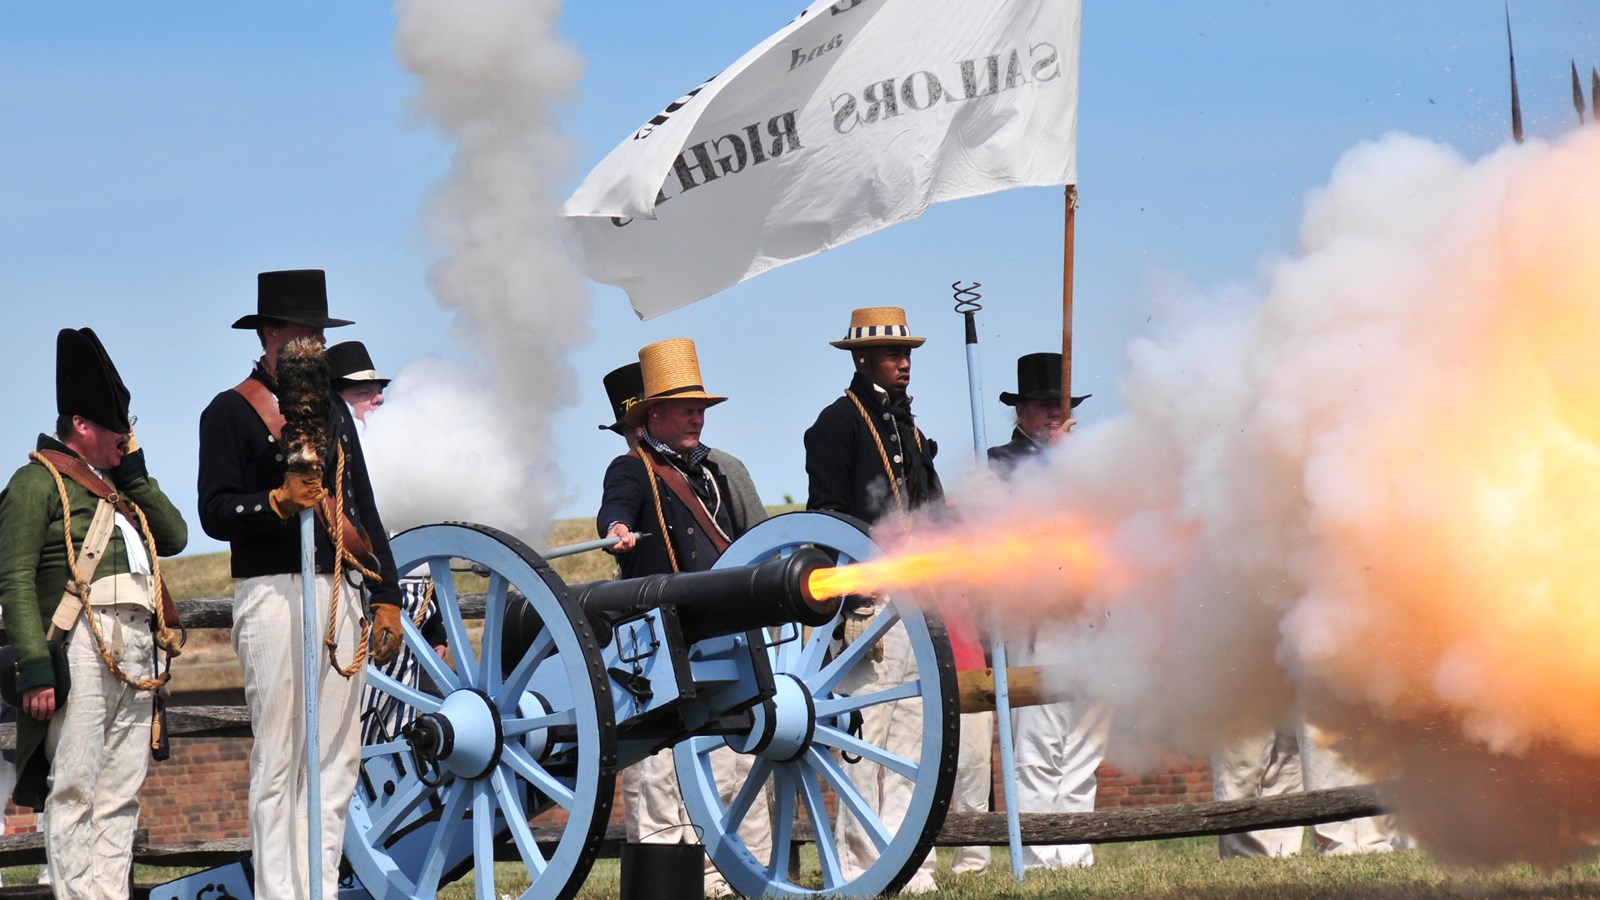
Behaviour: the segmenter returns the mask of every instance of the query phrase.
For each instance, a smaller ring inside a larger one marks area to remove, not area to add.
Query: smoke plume
[[[1263,263],[1256,283],[1173,300],[1164,332],[1135,340],[1121,391],[1127,414],[1067,437],[1042,466],[1016,474],[1019,491],[979,478],[956,492],[961,522],[917,533],[902,550],[949,557],[954,546],[1026,542],[1034,549],[923,584],[1004,616],[1019,628],[1051,622],[1066,684],[1112,702],[1119,720],[1112,757],[1155,746],[1208,755],[1231,738],[1304,715],[1368,778],[1391,779],[1402,825],[1440,858],[1485,864],[1518,857],[1551,864],[1592,854],[1600,828],[1600,576],[1589,555],[1600,542],[1600,352],[1600,133],[1588,128],[1555,144],[1529,142],[1472,162],[1425,140],[1395,134],[1350,150],[1306,205],[1297,254]]]
[[[365,442],[386,524],[394,528],[448,519],[485,522],[537,543],[563,498],[550,427],[552,410],[576,394],[567,353],[587,339],[588,295],[555,230],[560,187],[570,158],[569,141],[560,134],[554,107],[571,97],[582,63],[556,32],[560,0],[484,0],[467,4],[436,0],[401,0],[397,5],[396,54],[418,81],[415,112],[454,146],[449,175],[435,190],[423,210],[428,237],[440,255],[429,274],[430,288],[441,304],[459,311],[456,338],[478,366],[429,359],[400,370],[390,390],[389,403],[371,417]]]

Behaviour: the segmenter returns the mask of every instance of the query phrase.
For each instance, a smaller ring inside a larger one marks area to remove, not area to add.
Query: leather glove
[[[269,502],[273,510],[285,521],[303,510],[313,508],[321,501],[325,494],[321,479],[316,476],[291,472],[286,474],[283,484],[269,492]]]
[[[401,610],[396,604],[374,604],[372,608],[373,624],[371,636],[372,644],[371,656],[373,662],[380,666],[388,665],[397,657],[404,642],[401,620]]]

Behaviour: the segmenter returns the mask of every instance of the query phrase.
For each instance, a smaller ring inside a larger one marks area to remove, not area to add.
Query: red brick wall
[[[1211,772],[1205,759],[1171,763],[1160,772],[1141,776],[1129,775],[1110,765],[1102,765],[1097,771],[1097,809],[1152,806],[1180,803],[1206,802],[1213,800]]]
[[[164,762],[152,762],[141,795],[140,827],[148,829],[150,842],[160,844],[194,840],[245,837],[249,834],[247,802],[249,780],[248,761],[252,740],[237,738],[179,738],[171,741],[172,756]]]
[[[247,798],[248,794],[248,758],[252,742],[248,739],[202,738],[173,740],[171,757],[165,762],[151,762],[141,794],[140,828],[148,829],[151,842],[163,844],[185,841],[248,836]],[[17,833],[37,830],[33,811],[7,807],[6,832]]]

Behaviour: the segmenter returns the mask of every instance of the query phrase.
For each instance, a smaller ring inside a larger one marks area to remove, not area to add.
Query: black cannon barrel
[[[815,627],[827,624],[838,613],[840,598],[815,599],[807,587],[812,571],[834,566],[834,559],[821,550],[805,546],[787,557],[741,567],[573,585],[569,590],[604,642],[609,641],[610,623],[640,610],[670,605],[675,607],[686,640],[693,641],[765,627],[794,623]]]

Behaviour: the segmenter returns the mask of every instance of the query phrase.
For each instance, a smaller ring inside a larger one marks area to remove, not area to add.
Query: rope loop
[[[379,580],[378,576],[365,567],[346,550],[344,543],[344,495],[343,486],[346,460],[342,445],[336,447],[336,465],[334,489],[334,514],[327,517],[326,527],[335,549],[332,593],[330,600],[330,610],[324,642],[328,650],[330,666],[345,679],[353,677],[365,664],[368,653],[372,623],[369,617],[363,616],[360,638],[349,666],[340,666],[337,655],[337,619],[343,579],[343,569],[346,561],[369,580]]]
[[[90,585],[85,582],[78,570],[76,553],[72,538],[72,516],[69,496],[60,472],[41,454],[34,452],[29,457],[39,463],[53,476],[63,508],[63,530],[70,584],[82,602],[79,615],[87,622],[100,659],[110,673],[120,681],[142,691],[154,691],[167,684],[170,679],[170,669],[155,678],[133,678],[125,673],[106,645],[100,630],[97,617],[92,614],[90,603]],[[124,500],[137,515],[152,563],[152,582],[154,586],[154,604],[159,634],[169,633],[160,600],[162,584],[154,540],[143,512],[130,500]]]

